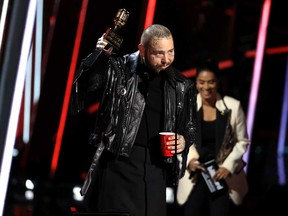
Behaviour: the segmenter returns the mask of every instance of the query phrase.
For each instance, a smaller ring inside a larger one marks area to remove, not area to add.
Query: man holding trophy
[[[121,47],[122,39],[118,34],[119,30],[125,23],[130,14],[124,9],[120,9],[114,19],[115,27],[106,31],[98,40],[95,51],[82,60],[81,64],[75,76],[71,98],[71,111],[75,115],[85,108],[85,101],[92,92],[97,92],[102,97],[97,115],[94,133],[90,137],[90,143],[96,147],[96,152],[81,191],[83,196],[87,212],[102,213],[113,215],[148,216],[166,216],[166,175],[171,173],[166,172],[167,162],[161,154],[161,150],[159,134],[160,131],[174,132],[167,142],[166,147],[173,155],[171,162],[184,164],[183,169],[185,169],[186,157],[189,147],[195,140],[196,91],[193,83],[178,72],[172,65],[175,53],[173,38],[169,29],[162,25],[156,24],[150,26],[143,31],[137,51],[120,57],[115,51]],[[174,169],[178,179],[184,174],[184,170]]]

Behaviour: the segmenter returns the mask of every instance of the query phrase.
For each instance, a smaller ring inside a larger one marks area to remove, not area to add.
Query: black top
[[[202,136],[201,153],[201,162],[205,162],[213,158],[215,158],[216,152],[216,120],[212,121],[206,121],[202,120]],[[203,133],[204,134],[206,135],[203,136]]]
[[[141,83],[139,84],[139,88],[141,88],[146,98],[146,105],[144,111],[134,145],[149,147],[149,149],[153,145],[159,145],[159,133],[161,130],[163,119],[162,120],[163,102],[163,81],[162,76],[156,74],[152,76],[151,75]]]

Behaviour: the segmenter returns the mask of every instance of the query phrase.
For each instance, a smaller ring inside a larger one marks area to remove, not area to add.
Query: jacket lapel
[[[217,109],[216,129],[216,152],[218,153],[221,146],[223,142],[223,140],[225,133],[228,117],[228,115],[224,112],[222,112]]]

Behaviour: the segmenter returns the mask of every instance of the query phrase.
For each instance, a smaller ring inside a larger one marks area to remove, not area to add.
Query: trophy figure
[[[120,28],[125,25],[126,22],[129,16],[129,12],[125,9],[119,9],[114,19],[114,27],[112,28],[108,28],[105,34],[105,38],[110,46],[118,50],[119,50],[120,47],[123,41],[123,38],[119,35],[117,34]],[[96,49],[94,53],[87,58],[85,65],[88,67],[91,67],[92,65],[99,56],[100,55],[102,51],[97,50]],[[83,71],[78,71],[75,76],[73,84],[74,84],[77,82]]]
[[[129,16],[129,12],[125,9],[119,9],[114,19],[114,28],[108,28],[106,32],[105,38],[111,46],[118,50],[119,50],[120,47],[123,41],[123,38],[119,35],[117,33],[122,26],[124,26]]]

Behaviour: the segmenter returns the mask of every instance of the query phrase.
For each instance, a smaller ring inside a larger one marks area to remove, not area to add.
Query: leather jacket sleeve
[[[182,134],[184,136],[186,144],[184,151],[180,154],[182,154],[182,160],[181,169],[179,175],[180,178],[184,176],[186,166],[187,158],[190,146],[194,144],[196,140],[197,131],[196,122],[196,117],[197,105],[196,100],[197,92],[194,83],[190,82],[189,86],[185,95],[185,99],[184,100],[187,104],[184,108],[183,112],[185,113],[184,118],[185,123],[182,123],[184,126]]]
[[[88,94],[101,88],[103,84],[104,80],[105,66],[108,59],[105,55],[100,52],[102,51],[95,50],[94,52],[90,53],[87,57],[82,60],[80,65],[75,74],[72,89],[70,101],[70,112],[73,116],[79,113],[87,106],[86,101]]]
[[[181,169],[179,171],[179,175],[180,179],[184,174],[186,165],[188,151],[190,146],[195,143],[196,137],[196,119],[197,99],[196,101],[197,92],[194,83],[190,80],[185,77],[174,68],[170,68],[167,72],[168,72],[170,87],[166,90],[171,98],[170,103],[175,105],[176,109],[175,114],[177,120],[175,121],[173,119],[174,112],[172,106],[170,111],[166,111],[168,116],[172,114],[171,120],[167,119],[167,122],[165,122],[165,126],[167,130],[172,130],[176,129],[177,133],[183,135],[185,139],[186,146],[183,152],[177,156],[181,156],[181,160],[179,160]],[[172,122],[177,122],[177,125],[173,126],[175,124]],[[176,95],[172,93],[176,91]],[[173,99],[173,95],[176,97]]]

